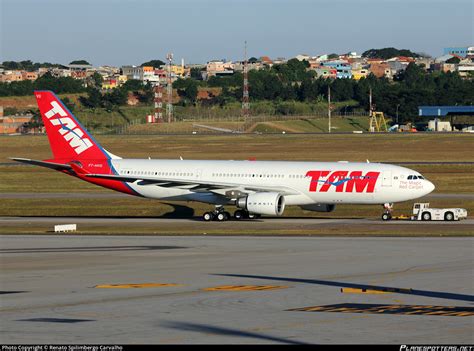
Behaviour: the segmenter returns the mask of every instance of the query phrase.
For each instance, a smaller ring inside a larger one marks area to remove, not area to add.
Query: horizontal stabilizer
[[[36,160],[21,158],[9,158],[12,160],[23,163],[39,166],[61,171],[63,170],[67,170],[71,171],[72,169],[71,165],[66,164],[62,164],[45,161]]]

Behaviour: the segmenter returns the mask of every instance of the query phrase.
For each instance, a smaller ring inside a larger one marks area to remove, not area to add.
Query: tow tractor
[[[434,220],[445,221],[455,221],[467,218],[467,210],[462,208],[430,208],[428,203],[415,203],[413,206],[412,217],[404,216],[392,217],[395,219],[406,220],[406,219],[422,221],[430,221]]]

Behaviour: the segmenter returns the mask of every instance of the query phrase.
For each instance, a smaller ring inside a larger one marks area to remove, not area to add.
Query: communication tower
[[[249,119],[250,115],[249,91],[248,82],[248,71],[247,50],[247,43],[245,40],[245,51],[244,55],[243,74],[243,88],[242,109],[242,116],[244,119],[244,123]]]
[[[173,119],[173,115],[172,94],[173,91],[172,86],[172,65],[173,55],[172,53],[168,53],[166,57],[166,58],[168,62],[167,66],[168,70],[167,81],[167,104],[166,108],[167,112],[168,123],[171,123]]]
[[[154,95],[155,115],[155,123],[162,123],[163,121],[163,115],[162,111],[163,103],[163,87],[159,81],[158,83],[154,89]]]

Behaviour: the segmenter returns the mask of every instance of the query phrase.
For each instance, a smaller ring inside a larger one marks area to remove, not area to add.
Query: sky
[[[165,59],[167,53],[172,51],[176,62],[201,63],[214,59],[241,60],[244,56],[244,42],[247,41],[248,57],[270,56],[290,58],[302,53],[313,55],[332,53],[362,52],[372,48],[393,47],[426,53],[434,57],[442,56],[444,47],[459,46],[474,46],[474,0],[466,0],[166,0],[0,0],[0,61],[29,59],[35,62],[67,63],[82,58],[94,65],[138,65],[152,59]]]

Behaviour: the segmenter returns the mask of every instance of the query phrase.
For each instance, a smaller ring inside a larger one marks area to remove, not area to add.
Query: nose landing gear
[[[387,221],[392,219],[393,203],[386,203],[382,206],[384,207],[384,211],[382,215],[382,220]]]

